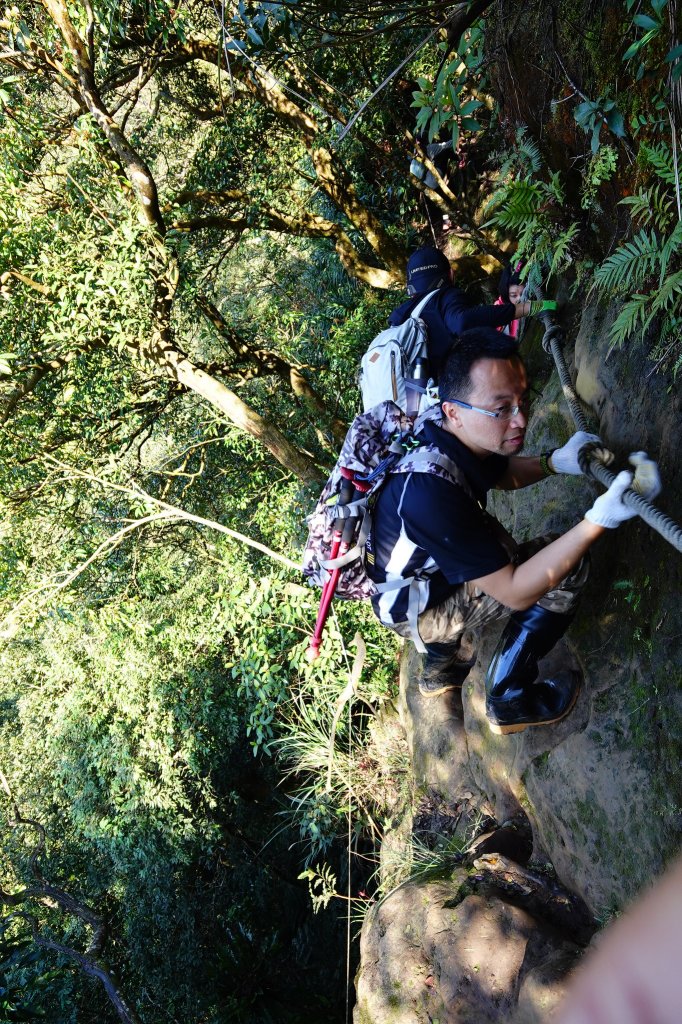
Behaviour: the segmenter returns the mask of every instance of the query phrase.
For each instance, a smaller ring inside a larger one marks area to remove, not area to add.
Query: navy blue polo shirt
[[[510,559],[482,512],[486,503],[487,493],[506,472],[508,458],[494,453],[481,460],[452,434],[433,423],[426,422],[421,436],[426,444],[436,444],[464,473],[476,501],[460,486],[435,475],[426,473],[397,474],[390,477],[381,490],[372,514],[372,528],[367,543],[367,572],[374,582],[410,577],[422,569],[438,568],[429,577],[420,611],[440,604],[463,582],[488,575],[509,564]],[[408,587],[387,592],[373,599],[374,610],[383,622],[394,623],[407,621]]]
[[[420,316],[427,326],[429,370],[437,383],[440,369],[451,349],[456,336],[469,329],[477,327],[499,328],[511,323],[515,315],[515,306],[511,303],[476,306],[471,304],[466,293],[451,284],[440,289],[427,304]],[[394,326],[403,323],[427,292],[406,301],[390,314],[389,323]]]

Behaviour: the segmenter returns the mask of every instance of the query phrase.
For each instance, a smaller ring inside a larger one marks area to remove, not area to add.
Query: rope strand
[[[564,395],[577,428],[588,432],[588,424],[574,388],[560,345],[560,340],[564,340],[564,332],[552,322],[550,314],[546,313],[539,315],[546,329],[542,342],[544,350],[553,356]],[[682,529],[669,517],[629,487],[624,493],[622,499],[626,506],[636,511],[640,517],[678,551],[682,553]],[[615,475],[591,452],[590,458],[580,465],[585,475],[596,479],[608,489],[615,479]],[[540,291],[536,288],[536,294],[540,295]]]

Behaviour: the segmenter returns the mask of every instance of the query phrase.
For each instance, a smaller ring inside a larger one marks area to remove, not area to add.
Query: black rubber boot
[[[527,610],[514,613],[510,618],[493,655],[486,679],[486,714],[493,732],[499,734],[519,732],[530,726],[548,725],[559,721],[569,713],[575,704],[582,682],[580,673],[572,669],[562,670],[545,679],[538,679],[538,661],[546,655],[563,635],[573,619],[573,613],[565,614],[549,611],[536,604]]]
[[[419,683],[419,690],[421,695],[427,697],[436,696],[451,690],[461,689],[464,682],[476,660],[475,653],[465,650],[458,644],[432,643],[426,645],[426,655],[424,655]]]

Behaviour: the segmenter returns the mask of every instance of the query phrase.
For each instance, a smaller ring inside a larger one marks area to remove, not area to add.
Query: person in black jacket
[[[393,326],[403,323],[422,298],[431,291],[437,290],[437,294],[428,302],[421,315],[427,327],[429,371],[436,384],[441,369],[458,335],[467,330],[482,327],[501,328],[515,320],[541,311],[556,308],[556,303],[508,302],[495,305],[473,305],[465,292],[454,284],[451,266],[445,254],[434,247],[422,247],[410,256],[407,267],[407,290],[410,298],[391,313],[389,323]]]

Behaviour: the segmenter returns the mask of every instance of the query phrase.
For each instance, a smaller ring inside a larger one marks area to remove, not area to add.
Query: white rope
[[[367,107],[378,94],[399,72],[404,66],[410,62],[413,58],[430,40],[437,32],[441,30],[450,19],[449,15],[427,35],[390,74],[382,82],[361,106],[346,124],[336,139],[337,144],[342,140],[362,114]]]

